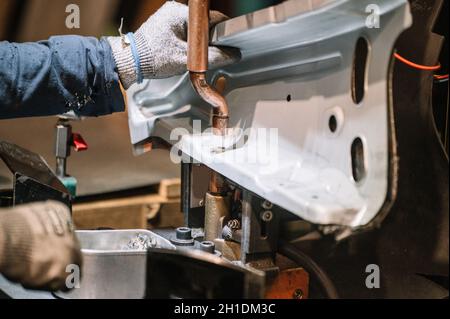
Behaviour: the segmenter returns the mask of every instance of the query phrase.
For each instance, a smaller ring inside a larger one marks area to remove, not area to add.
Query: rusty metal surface
[[[265,296],[266,299],[308,299],[309,293],[309,274],[302,268],[297,268],[295,269],[289,269],[281,271],[279,275],[268,285]]]

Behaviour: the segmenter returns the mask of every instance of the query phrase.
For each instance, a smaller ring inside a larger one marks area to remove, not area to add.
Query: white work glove
[[[182,74],[187,71],[187,32],[189,16],[188,6],[174,1],[167,1],[155,14],[148,19],[134,35],[135,42],[140,62],[141,73],[144,79],[156,79],[169,77]],[[126,90],[133,84],[138,82],[136,62],[132,52],[132,47],[129,43],[128,37],[109,37],[108,40],[111,46],[113,54],[121,81]],[[230,48],[220,48],[211,46],[209,50],[209,62],[211,69],[235,62],[240,59],[240,55],[239,50]],[[211,27],[227,19],[227,17],[221,13],[216,11],[211,11],[210,15]]]
[[[68,207],[60,203],[50,202],[23,205],[10,209],[0,210],[0,273],[10,280],[22,284],[25,288],[45,290],[49,291],[66,290],[66,278],[71,273],[66,273],[66,266],[74,264],[80,266],[82,261],[80,247],[74,233],[74,229]]]

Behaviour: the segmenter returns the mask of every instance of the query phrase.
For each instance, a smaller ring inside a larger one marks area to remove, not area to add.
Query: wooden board
[[[156,227],[175,227],[182,226],[183,222],[183,214],[181,213],[179,192],[180,184],[180,179],[175,179],[171,180],[165,180],[161,182],[158,194],[152,194],[141,196],[137,196],[126,198],[121,198],[73,205],[73,217],[76,228],[80,230],[92,230],[101,228],[124,229],[144,229]]]

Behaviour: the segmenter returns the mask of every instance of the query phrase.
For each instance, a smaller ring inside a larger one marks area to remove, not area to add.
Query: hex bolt
[[[272,211],[265,211],[263,212],[262,212],[260,216],[261,220],[265,222],[269,222],[273,219],[273,215]]]
[[[215,246],[214,242],[210,241],[204,241],[200,243],[200,250],[209,253],[214,254],[215,252]]]
[[[178,246],[190,246],[194,245],[194,239],[192,236],[192,229],[187,227],[180,227],[176,229],[176,233],[170,240],[172,243]]]
[[[264,210],[271,210],[273,208],[273,204],[270,202],[266,200],[261,204],[263,205],[261,205]]]
[[[303,289],[296,289],[293,294],[293,299],[298,299],[296,300],[303,299],[304,294],[302,290]]]
[[[192,239],[192,231],[190,228],[184,227],[180,227],[176,229],[176,238],[182,240],[188,240]]]

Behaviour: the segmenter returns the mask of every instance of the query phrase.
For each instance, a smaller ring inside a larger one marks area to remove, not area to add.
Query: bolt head
[[[210,241],[204,241],[200,243],[200,250],[201,250],[208,253],[214,253],[215,251],[215,246],[214,242]]]
[[[296,289],[293,294],[293,299],[303,299],[304,295],[303,291],[301,290],[303,289]]]
[[[192,231],[190,228],[184,227],[180,227],[176,229],[176,238],[179,239],[184,240],[188,240],[192,239]]]
[[[271,210],[273,208],[273,204],[270,202],[266,200],[261,204],[263,205],[261,205],[263,209],[267,210]]]
[[[261,220],[263,220],[265,222],[269,222],[273,219],[273,215],[272,211],[265,211],[261,213]]]

